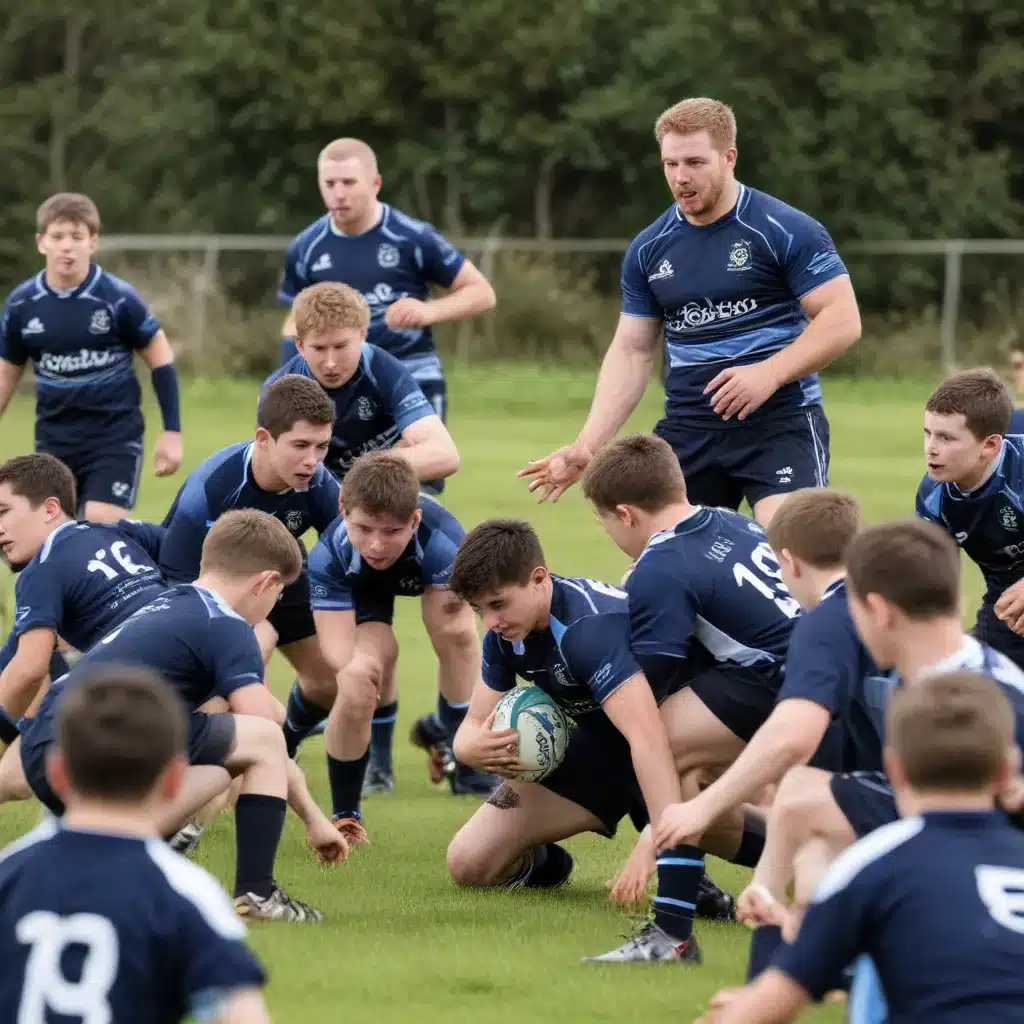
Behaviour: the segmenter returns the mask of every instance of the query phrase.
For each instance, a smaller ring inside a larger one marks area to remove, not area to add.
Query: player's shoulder
[[[669,235],[681,226],[677,205],[673,204],[653,221],[634,236],[627,251],[627,256],[639,259],[642,263],[652,243]]]
[[[413,240],[418,240],[427,235],[441,234],[437,228],[427,221],[415,218],[388,204],[382,204],[383,212],[381,220],[377,229],[384,234],[398,236],[392,239],[397,242]]]
[[[1024,436],[1017,434],[1009,434],[1004,437],[1001,459],[1001,472],[1004,478],[1011,486],[1024,482]]]
[[[252,441],[243,441],[225,447],[214,452],[201,462],[189,475],[188,481],[206,481],[218,471],[227,471],[236,467],[247,467],[251,457]]]
[[[246,928],[235,912],[230,900],[220,883],[204,868],[172,850],[167,844],[158,840],[148,840],[144,847],[147,860],[152,865],[154,877],[166,885],[166,897],[199,917],[208,929],[224,939],[243,940],[246,934]]]
[[[307,250],[328,234],[330,230],[330,213],[322,215],[294,236],[289,248],[299,251]]]
[[[83,294],[115,304],[126,299],[136,299],[141,301],[141,295],[133,285],[124,279],[104,269],[99,264],[94,265],[95,280],[87,286]]]
[[[47,294],[43,282],[43,272],[41,271],[19,283],[8,294],[6,300],[6,307],[13,308],[31,300],[43,297]]]
[[[313,376],[302,354],[296,354],[270,374],[265,380],[260,391],[265,389],[282,378],[289,375],[297,375],[307,377]]]
[[[837,642],[847,641],[859,649],[859,642],[849,607],[845,584],[840,583],[827,592],[824,598],[814,607],[804,611],[796,617],[790,643],[792,648],[810,643],[816,646],[827,645],[831,646]]]
[[[407,372],[401,362],[394,355],[382,348],[368,341],[364,341],[361,347],[360,364],[364,371],[374,380],[378,377],[385,374],[390,375],[402,374]]]
[[[455,514],[433,496],[420,492],[418,500],[418,506],[421,511],[421,525],[430,534],[440,531],[450,535],[457,535],[459,540],[465,531]]]
[[[784,232],[810,228],[821,228],[820,222],[810,215],[774,196],[740,183],[740,194],[737,199],[736,212],[737,219],[745,221],[755,221],[758,228]]]
[[[247,632],[252,628],[240,614],[233,609],[221,595],[211,590],[194,585],[190,587],[184,586],[179,589],[185,593],[191,589],[193,596],[190,601],[197,608],[201,608],[212,627],[233,631]]]
[[[925,829],[924,819],[918,816],[901,819],[878,828],[849,847],[834,861],[819,883],[812,897],[812,902],[821,903],[860,881],[870,882],[873,876],[887,877],[890,873],[892,858],[905,856],[908,852],[912,853],[915,842]]]
[[[53,840],[59,835],[60,827],[56,819],[49,817],[35,828],[0,850],[0,887],[15,878],[25,865],[38,857],[47,855]]]

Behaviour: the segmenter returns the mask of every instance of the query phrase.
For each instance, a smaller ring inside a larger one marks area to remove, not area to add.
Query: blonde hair
[[[363,163],[371,172],[373,177],[378,174],[378,167],[375,152],[368,144],[359,139],[348,137],[344,137],[333,140],[324,147],[318,156],[317,164],[327,161],[341,161],[354,158]]]
[[[201,558],[201,572],[243,579],[268,571],[276,571],[286,586],[297,580],[302,570],[303,558],[298,542],[283,523],[268,513],[253,509],[239,509],[223,513],[215,522],[204,540]]]
[[[314,335],[321,335],[332,330],[349,328],[358,330],[365,335],[369,327],[370,313],[368,304],[360,293],[348,285],[336,282],[321,282],[304,289],[296,298],[292,306],[296,337],[300,343]]]
[[[732,109],[724,103],[707,97],[698,97],[683,100],[665,110],[655,122],[654,133],[659,145],[668,133],[687,135],[703,131],[708,131],[714,149],[722,152],[736,145],[736,120]]]

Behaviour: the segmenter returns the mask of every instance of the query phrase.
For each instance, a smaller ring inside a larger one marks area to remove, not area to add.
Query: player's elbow
[[[496,306],[497,299],[495,290],[489,281],[482,276],[475,286],[477,291],[477,298],[476,305],[479,313],[486,313],[492,311]]]
[[[435,448],[435,464],[437,477],[445,478],[454,474],[459,470],[461,460],[457,449],[451,437],[439,438]]]

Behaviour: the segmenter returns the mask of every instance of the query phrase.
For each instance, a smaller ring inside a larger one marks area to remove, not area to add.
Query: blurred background
[[[954,360],[1002,362],[1024,326],[1024,7],[999,0],[790,0],[771,11],[737,0],[472,0],[381,0],[360,4],[242,0],[61,0],[43,5],[7,3],[0,43],[0,276],[12,285],[39,266],[31,241],[35,206],[51,191],[82,190],[97,200],[103,219],[102,265],[129,278],[151,302],[186,366],[199,375],[262,374],[274,366],[281,315],[273,296],[289,238],[323,212],[315,181],[315,157],[324,143],[341,134],[364,137],[378,152],[386,200],[434,224],[465,248],[493,280],[500,298],[496,314],[438,332],[450,366],[522,359],[594,367],[615,323],[619,261],[628,239],[670,204],[651,129],[658,112],[687,95],[710,95],[732,104],[739,120],[739,177],[820,219],[831,230],[852,272],[866,320],[865,340],[835,368],[841,373],[878,376],[929,375]]]

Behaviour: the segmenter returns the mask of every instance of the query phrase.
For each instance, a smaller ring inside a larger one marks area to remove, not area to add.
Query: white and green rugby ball
[[[513,729],[518,732],[518,759],[525,769],[517,777],[524,781],[533,782],[541,781],[557,768],[564,758],[570,738],[570,723],[561,709],[538,685],[517,686],[504,694],[497,704],[492,729],[498,731]]]

